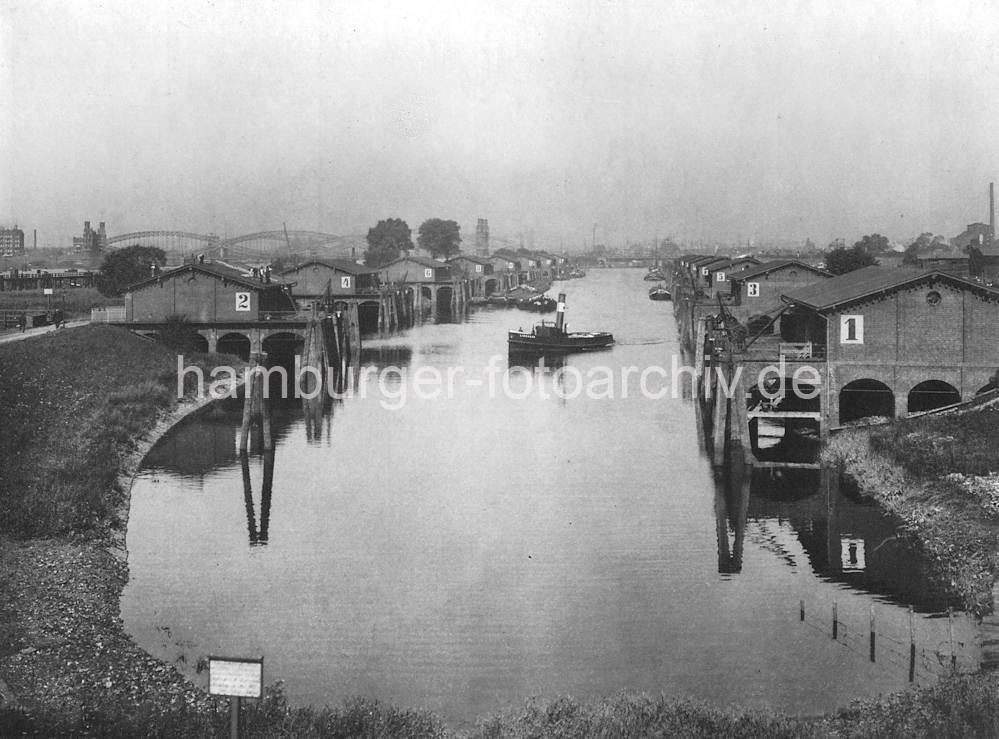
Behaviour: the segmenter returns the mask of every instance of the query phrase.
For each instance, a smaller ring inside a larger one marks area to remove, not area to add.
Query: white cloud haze
[[[41,244],[67,245],[84,220],[107,220],[111,234],[152,227],[234,234],[287,226],[343,234],[363,233],[380,218],[401,216],[414,228],[431,216],[455,219],[470,242],[476,217],[488,217],[493,234],[510,237],[532,228],[540,245],[579,247],[598,223],[598,239],[613,243],[658,237],[718,240],[855,238],[876,231],[900,239],[929,230],[950,236],[987,215],[987,183],[997,177],[999,16],[988,2],[454,2],[167,2],[9,0],[1,6],[0,219],[38,230]]]

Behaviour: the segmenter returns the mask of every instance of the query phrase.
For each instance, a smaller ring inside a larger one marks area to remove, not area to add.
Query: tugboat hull
[[[613,335],[606,332],[593,332],[567,333],[560,336],[540,336],[533,332],[508,331],[508,348],[511,353],[563,353],[601,349],[609,346],[614,343]]]

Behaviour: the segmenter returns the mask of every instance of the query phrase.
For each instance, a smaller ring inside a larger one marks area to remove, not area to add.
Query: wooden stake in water
[[[954,634],[954,626],[953,611],[952,607],[948,607],[948,619],[949,641],[949,645],[951,661],[951,667],[952,671],[956,671],[956,657]]]
[[[876,662],[876,632],[875,609],[873,604],[870,605],[870,640],[869,657],[871,662]]]
[[[837,603],[838,602],[834,601],[832,607],[833,618],[832,627],[832,638],[837,641],[838,635],[838,622],[837,607]]]
[[[804,599],[800,599],[799,604],[799,611],[800,621],[804,622],[805,618],[805,608]]]
[[[909,606],[908,610],[909,622],[910,645],[909,654],[909,683],[914,682],[916,648],[914,630],[914,614],[913,607]]]

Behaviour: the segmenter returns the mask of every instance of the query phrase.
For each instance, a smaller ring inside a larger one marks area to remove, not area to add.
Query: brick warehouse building
[[[831,273],[795,259],[782,259],[755,265],[729,275],[729,302],[725,306],[738,319],[749,326],[749,334],[754,334],[774,318],[774,314],[786,305],[781,298],[783,294],[816,282],[827,280],[832,277]],[[780,317],[771,325],[767,332],[780,331]]]
[[[824,376],[822,406],[825,424],[837,425],[868,416],[902,416],[962,401],[993,388],[993,377],[999,367],[999,291],[945,272],[868,267],[785,293],[782,299],[791,306],[781,329],[784,340],[813,342],[816,364]]]
[[[192,264],[183,265],[130,286],[125,296],[126,321],[130,323],[162,322],[171,316],[182,316],[194,323],[242,322],[265,319],[269,315],[296,311],[295,305],[285,283],[246,276],[241,271],[218,264]]]

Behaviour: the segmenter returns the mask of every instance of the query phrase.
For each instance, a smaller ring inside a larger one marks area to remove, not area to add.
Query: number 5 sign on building
[[[239,312],[249,312],[251,309],[251,294],[248,292],[235,292],[235,310]]]

